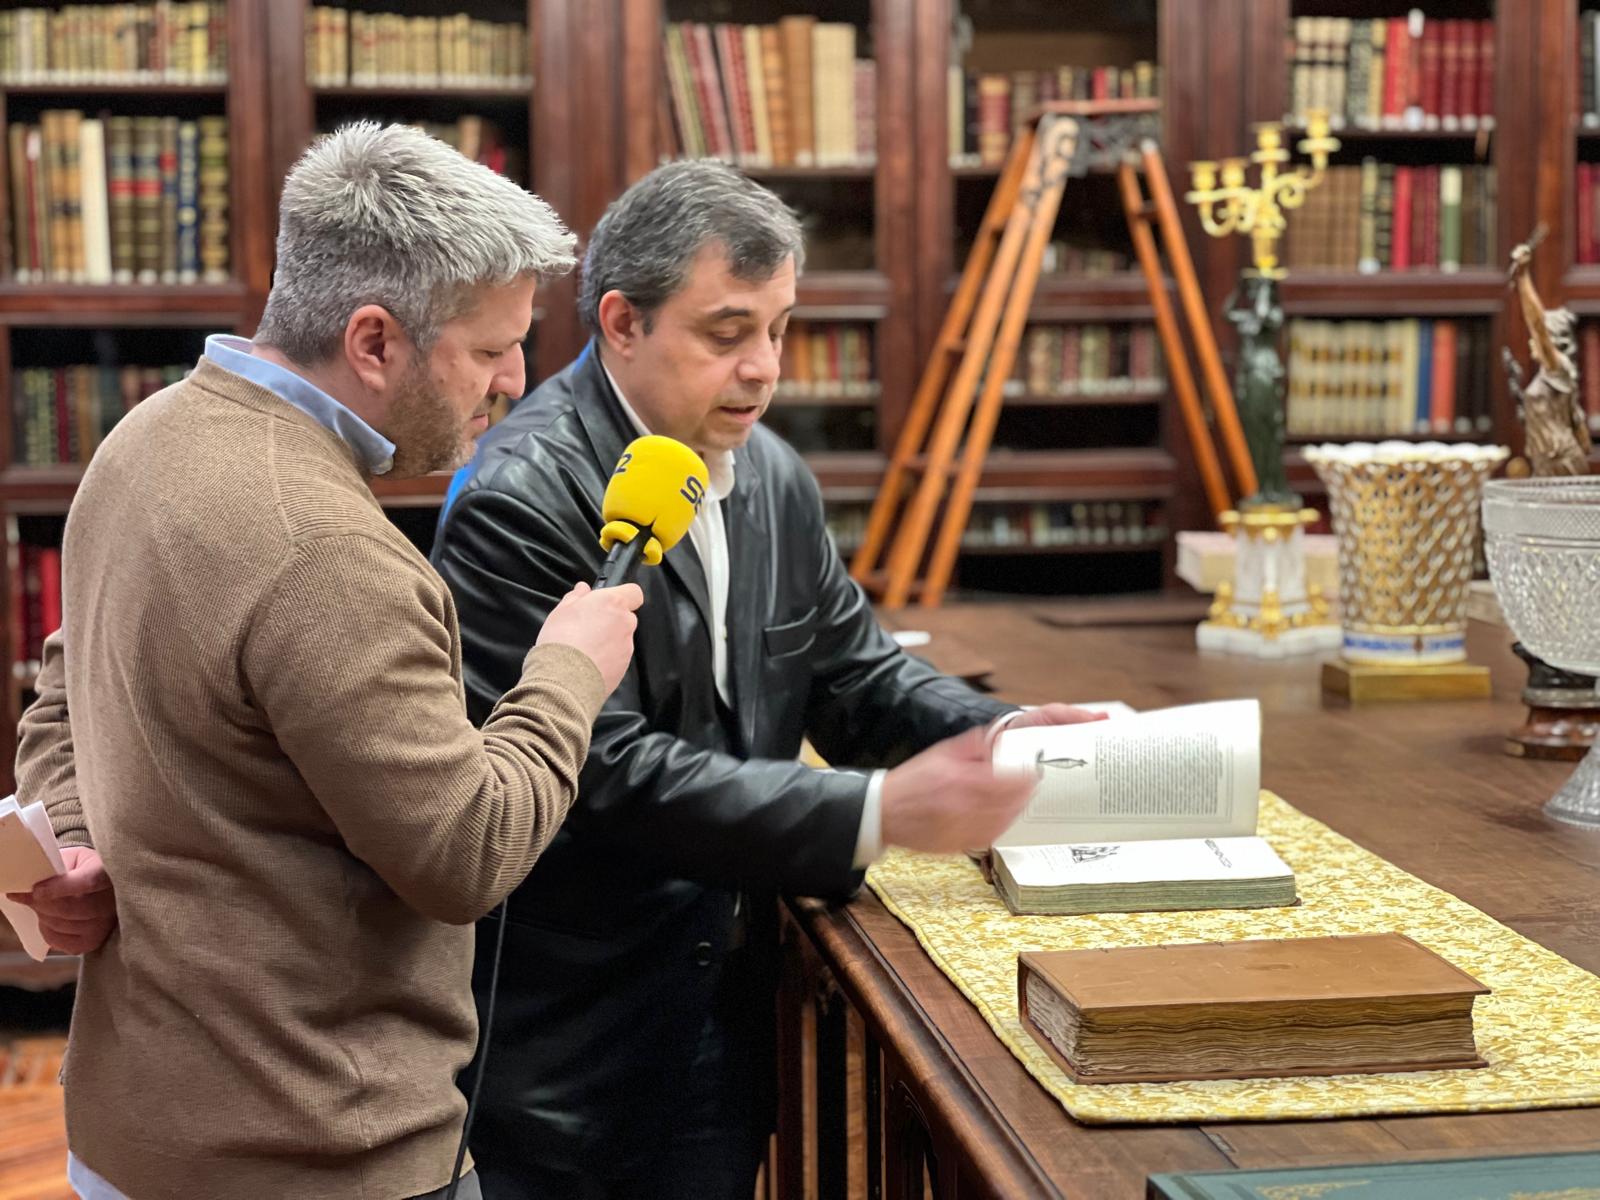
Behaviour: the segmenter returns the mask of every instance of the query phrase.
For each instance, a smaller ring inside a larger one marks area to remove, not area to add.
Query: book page
[[[994,844],[1005,846],[1254,835],[1259,795],[1260,708],[1255,699],[1189,705],[1078,725],[1005,730],[995,742],[997,769],[1033,772],[1039,782],[1021,818]]]
[[[1052,887],[1152,882],[1238,880],[1288,877],[1293,873],[1265,840],[1257,837],[1156,840],[1136,842],[996,847],[996,857],[1004,859],[1012,879],[1020,887]]]

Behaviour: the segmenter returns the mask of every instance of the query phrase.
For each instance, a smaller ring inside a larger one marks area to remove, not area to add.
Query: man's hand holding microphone
[[[637,583],[630,583],[596,590],[581,581],[565,594],[546,619],[536,639],[538,645],[563,644],[579,649],[594,662],[603,678],[607,694],[615,690],[626,671],[633,653],[633,636],[637,626],[636,610],[643,604],[643,591]]]
[[[536,644],[567,644],[585,653],[599,668],[608,694],[618,686],[631,660],[637,620],[635,612],[643,603],[643,590],[632,580],[642,565],[653,565],[685,535],[706,492],[708,472],[702,460],[688,447],[670,438],[650,435],[635,439],[623,454],[606,489],[602,505],[601,547],[609,552],[593,586],[580,582],[566,594],[545,621]]]

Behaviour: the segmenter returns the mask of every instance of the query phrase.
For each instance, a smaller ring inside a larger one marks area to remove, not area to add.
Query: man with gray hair
[[[474,1047],[471,926],[520,882],[568,811],[596,713],[630,660],[637,586],[590,592],[575,574],[541,630],[529,625],[506,689],[472,724],[464,711],[456,614],[444,582],[384,515],[368,485],[374,475],[414,476],[464,463],[496,393],[519,393],[535,283],[570,268],[573,240],[543,202],[414,128],[359,123],[317,141],[283,186],[276,281],[255,341],[213,336],[191,376],[138,405],[97,450],[68,517],[64,546],[65,631],[50,643],[16,764],[22,799],[43,799],[79,876],[84,957],[65,1071],[70,1178],[83,1198],[393,1198],[443,1194],[457,1161],[465,1105],[453,1081]],[[470,1175],[459,1195],[480,1195]]]
[[[1033,782],[993,772],[986,728],[1000,718],[1040,724],[1091,718],[1059,704],[1021,715],[900,652],[846,572],[826,531],[817,484],[798,455],[758,422],[771,399],[805,249],[797,221],[776,196],[722,163],[669,163],[639,181],[611,206],[594,231],[585,260],[579,311],[595,338],[580,359],[529,396],[487,440],[457,483],[434,548],[461,615],[469,711],[480,716],[517,672],[517,640],[552,613],[566,578],[593,572],[601,556],[594,537],[605,480],[629,439],[646,432],[673,436],[701,452],[709,467],[710,489],[684,544],[647,580],[633,664],[600,715],[573,812],[510,905],[504,968],[473,1145],[486,1198],[749,1200],[772,1123],[776,892],[847,897],[885,844],[945,853],[988,844],[1021,809]],[[866,770],[815,771],[795,761],[804,733],[830,762]],[[493,930],[481,923],[475,985],[486,1000]]]

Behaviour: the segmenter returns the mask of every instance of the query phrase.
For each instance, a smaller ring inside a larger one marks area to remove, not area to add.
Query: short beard
[[[399,382],[390,413],[387,435],[395,446],[390,478],[414,478],[438,471],[453,470],[469,461],[474,448],[452,406],[432,382],[425,362],[419,359]]]

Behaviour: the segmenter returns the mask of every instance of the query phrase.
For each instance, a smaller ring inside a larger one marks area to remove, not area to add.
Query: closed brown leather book
[[[1438,955],[1399,933],[1022,953],[1019,957],[1019,1006],[1024,1028],[1079,1083],[1138,1082],[1427,1070],[1486,1066],[1476,1050],[1471,1023],[1472,999],[1491,990]]]

